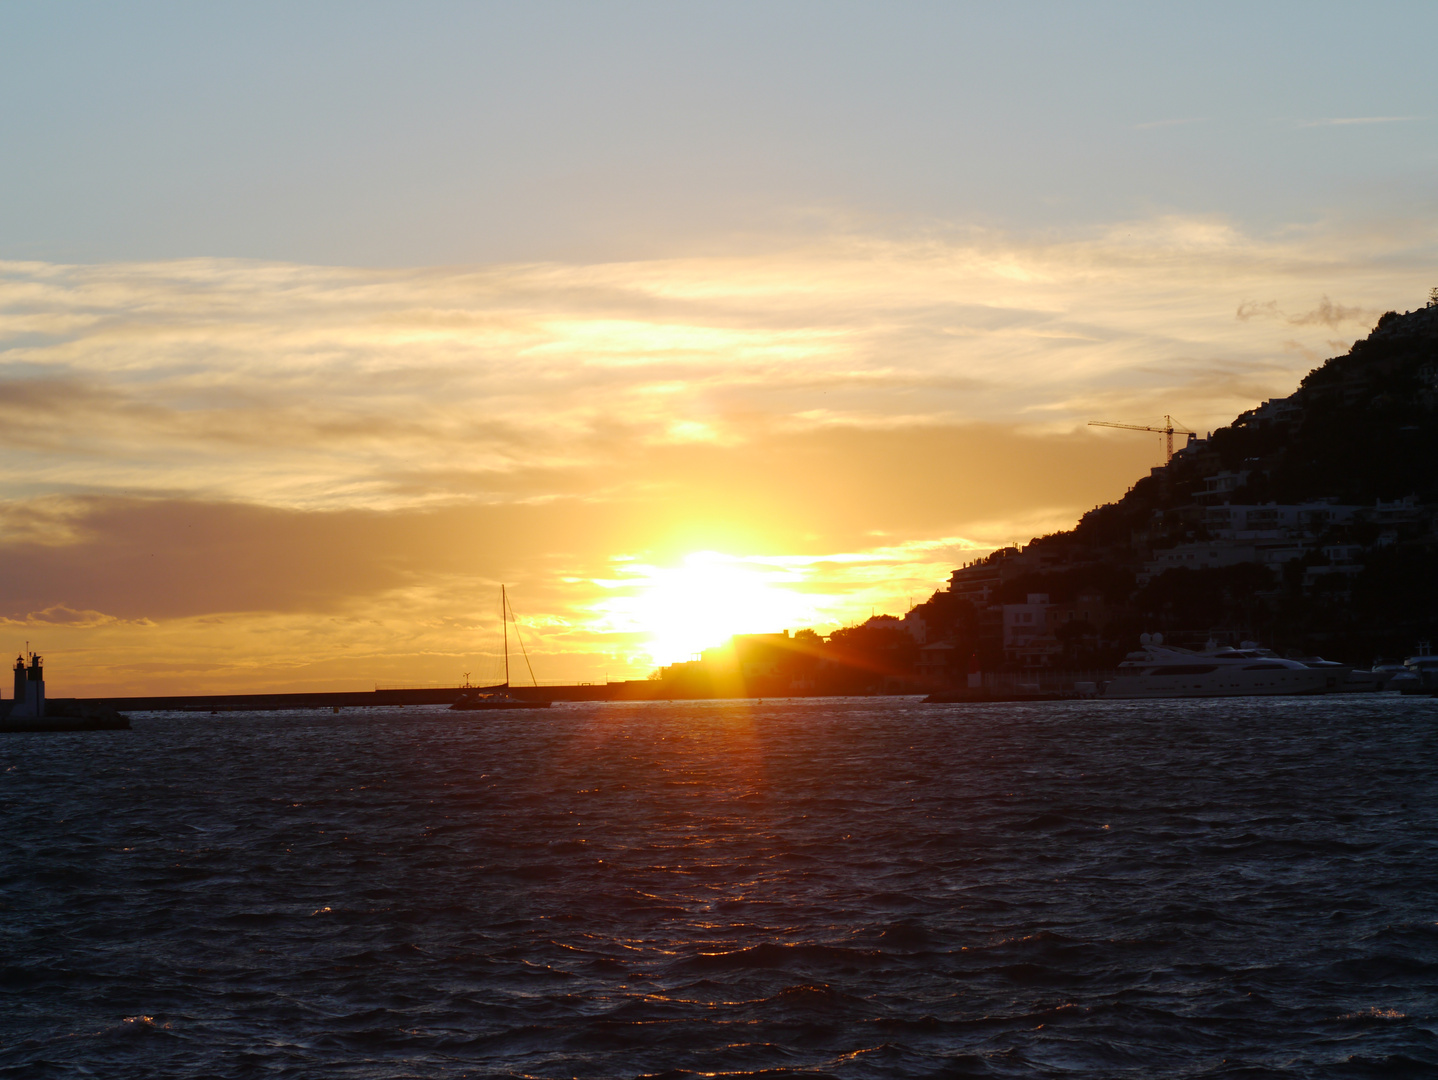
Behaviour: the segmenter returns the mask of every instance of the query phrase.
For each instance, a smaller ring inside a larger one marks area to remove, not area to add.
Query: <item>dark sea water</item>
[[[0,736],[0,1077],[691,1077],[1438,1077],[1438,700],[1358,696],[1321,699],[949,706],[894,700],[558,706],[546,713],[456,714],[435,709],[137,717],[133,732]]]

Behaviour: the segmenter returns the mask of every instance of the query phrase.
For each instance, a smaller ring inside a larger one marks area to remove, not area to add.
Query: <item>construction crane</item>
[[[1174,454],[1173,439],[1174,433],[1178,432],[1192,435],[1197,433],[1180,424],[1176,424],[1173,418],[1166,414],[1164,418],[1165,426],[1159,427],[1100,421],[1090,421],[1088,426],[1096,426],[1161,433],[1166,436],[1166,452],[1165,465],[1169,462]]]

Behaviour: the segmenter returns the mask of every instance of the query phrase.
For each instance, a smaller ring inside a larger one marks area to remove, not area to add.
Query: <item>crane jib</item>
[[[1161,427],[1101,421],[1090,421],[1088,425],[1131,430],[1147,431],[1164,434],[1166,438],[1166,453],[1165,464],[1173,458],[1173,436],[1176,431],[1192,435],[1196,433],[1180,424],[1176,424],[1173,418],[1165,413],[1164,420],[1165,426]]]

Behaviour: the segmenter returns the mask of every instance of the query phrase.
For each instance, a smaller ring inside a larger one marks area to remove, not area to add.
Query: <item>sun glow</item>
[[[747,561],[710,550],[688,554],[677,568],[634,564],[624,567],[624,574],[638,577],[636,593],[612,598],[604,606],[615,621],[644,635],[646,651],[654,664],[667,664],[687,660],[704,649],[722,644],[734,634],[773,632],[804,627],[814,621],[815,611],[811,598],[794,588],[802,581],[802,571]]]

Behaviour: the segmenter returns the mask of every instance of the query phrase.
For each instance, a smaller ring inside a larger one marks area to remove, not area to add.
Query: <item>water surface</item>
[[[545,713],[454,714],[435,709],[137,717],[133,732],[0,736],[0,1077],[598,1077],[732,1075],[867,1077],[1429,1077],[1438,1074],[1438,701],[1358,696],[1340,698],[926,707],[913,699],[558,706]]]

